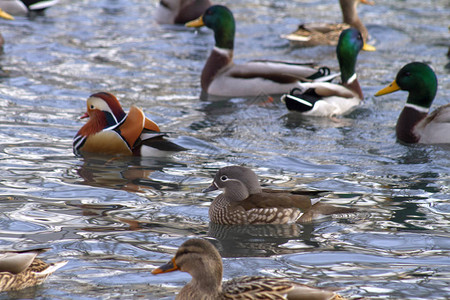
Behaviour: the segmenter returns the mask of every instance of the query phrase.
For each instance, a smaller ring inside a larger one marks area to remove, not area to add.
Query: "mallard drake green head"
[[[329,69],[325,67],[317,68],[310,64],[306,64],[277,61],[267,61],[261,60],[248,62],[243,64],[233,64],[233,55],[235,32],[235,20],[232,13],[227,7],[220,5],[213,5],[206,10],[202,16],[195,20],[187,23],[186,26],[191,27],[197,27],[206,26],[214,31],[215,45],[202,71],[201,78],[201,85],[203,92],[207,96],[230,97],[240,97],[255,96],[267,94],[272,95],[279,95],[295,87],[299,87],[302,81],[326,81],[331,80],[338,75],[330,75]]]
[[[355,209],[334,206],[320,203],[318,198],[312,199],[301,191],[292,191],[265,189],[261,188],[257,175],[249,168],[242,166],[227,166],[218,170],[211,185],[203,191],[208,192],[219,189],[224,192],[214,199],[209,209],[209,215],[211,222],[218,224],[225,224],[230,225],[241,224],[286,224],[298,222],[309,222],[327,215],[350,213],[355,212]]]
[[[344,299],[336,293],[299,284],[284,278],[257,276],[245,276],[232,279],[222,284],[223,268],[222,259],[216,248],[208,241],[201,239],[189,239],[180,246],[175,255],[169,262],[153,270],[151,273],[155,275],[179,270],[180,271],[189,273],[192,277],[191,281],[183,287],[176,297],[177,300],[182,300],[201,299],[206,300],[229,299],[246,299],[250,300],[257,299],[286,299],[290,300],[301,299],[333,300]]]
[[[369,36],[368,31],[358,16],[357,11],[357,7],[359,3],[373,5],[373,1],[363,0],[339,0],[343,18],[343,23],[333,23],[319,22],[315,23],[301,24],[295,32],[286,35],[282,35],[282,37],[288,39],[294,45],[306,47],[321,45],[336,45],[338,41],[340,33],[344,30],[352,27],[361,32],[366,45],[365,44],[364,51],[373,51],[377,50],[373,46],[366,44],[367,41]]]
[[[404,143],[425,143],[429,144],[438,143],[450,143],[450,105],[448,104],[440,107],[428,115],[429,110],[436,95],[438,83],[437,78],[434,72],[427,64],[419,62],[413,62],[404,66],[397,74],[395,79],[391,84],[377,92],[374,96],[379,96],[402,90],[409,92],[406,103],[397,121],[396,130],[397,138]]]
[[[356,75],[356,64],[358,53],[365,47],[361,33],[356,28],[350,28],[341,32],[339,40],[336,49],[337,58],[339,63],[341,74],[341,84],[325,83],[303,83],[301,89],[292,89],[289,94],[284,95],[282,98],[289,110],[300,112],[306,115],[315,116],[334,116],[346,114],[352,111],[363,99],[363,94]]]

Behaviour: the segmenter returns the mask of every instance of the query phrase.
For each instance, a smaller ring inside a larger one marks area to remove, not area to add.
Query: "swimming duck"
[[[189,27],[198,27],[205,26],[213,30],[215,35],[215,45],[203,69],[201,76],[201,85],[203,93],[208,95],[224,97],[236,97],[257,96],[263,94],[281,94],[290,89],[300,85],[300,81],[330,80],[338,75],[329,75],[329,68],[323,68],[317,69],[309,65],[272,61],[253,61],[243,64],[233,64],[233,54],[235,31],[235,21],[232,13],[227,7],[220,5],[213,5],[206,10],[202,16],[197,19],[186,24]]]
[[[286,35],[282,35],[282,38],[288,39],[293,45],[304,47],[308,47],[320,45],[336,45],[338,42],[339,36],[342,31],[351,27],[358,29],[361,33],[365,42],[365,51],[375,51],[376,47],[366,44],[369,36],[368,31],[358,16],[357,11],[357,7],[359,3],[373,5],[373,2],[365,0],[339,0],[340,5],[343,17],[343,23],[317,23],[301,24],[295,32]]]
[[[180,246],[175,255],[168,263],[156,268],[151,273],[155,275],[175,271],[177,270],[188,273],[192,276],[192,280],[182,288],[176,297],[176,300],[181,300],[200,299],[207,300],[230,299],[291,299],[289,300],[300,299],[335,300],[344,298],[333,292],[303,285],[293,282],[286,278],[259,276],[245,276],[232,279],[222,284],[223,270],[222,258],[216,248],[208,241],[201,239],[189,239]]]
[[[341,83],[337,84],[325,82],[321,82],[303,83],[301,87],[291,90],[289,94],[283,95],[282,98],[289,110],[297,111],[305,115],[328,117],[346,114],[355,108],[363,99],[363,94],[356,75],[355,68],[358,53],[363,47],[363,40],[359,31],[353,28],[343,30],[340,36],[336,51],[341,73]]]
[[[250,168],[235,165],[221,168],[216,174],[212,183],[204,192],[220,189],[224,191],[213,200],[209,209],[209,215],[211,222],[218,224],[231,225],[260,224],[283,224],[309,222],[326,215],[354,213],[355,209],[334,206],[320,203],[318,199],[312,200],[309,196],[305,195],[300,191],[288,191],[265,189],[261,188],[257,175]]]
[[[160,0],[157,8],[155,14],[156,21],[160,24],[184,24],[197,18],[202,15],[207,8],[212,5],[209,0]]]
[[[406,103],[398,119],[396,126],[396,131],[397,139],[404,143],[422,143],[427,144],[450,143],[450,104],[439,107],[429,114],[430,107],[436,95],[438,82],[435,73],[427,64],[419,62],[413,62],[406,65],[398,72],[395,80],[388,86],[376,93],[375,96],[379,96],[401,90],[409,91],[409,94]]]
[[[58,0],[0,0],[0,8],[9,13],[10,14],[18,16],[19,15],[26,15],[30,12],[39,12],[45,10],[45,9],[54,5],[60,1]]]
[[[91,153],[114,155],[161,156],[165,156],[176,151],[182,151],[187,149],[163,138],[167,135],[161,132],[157,124],[145,117],[143,111],[139,108],[133,105],[127,115],[123,110],[117,98],[112,94],[105,92],[100,92],[91,95],[87,100],[87,111],[81,118],[90,118],[88,122],[80,129],[74,138],[73,144],[73,148],[75,155]]]
[[[67,261],[48,264],[35,257],[39,254],[48,250],[48,249],[43,248],[41,249],[37,249],[15,252],[0,252],[0,292],[22,289],[43,283],[48,276],[58,269],[65,265]]]

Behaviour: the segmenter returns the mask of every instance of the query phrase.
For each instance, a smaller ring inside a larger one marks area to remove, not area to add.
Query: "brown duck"
[[[4,252],[0,253],[0,292],[7,291],[19,290],[43,283],[49,275],[66,264],[66,261],[48,264],[35,257],[39,254],[49,249],[43,249],[38,249],[15,252]]]
[[[320,203],[318,199],[312,199],[300,191],[289,191],[262,189],[256,175],[251,169],[241,166],[228,166],[220,169],[216,174],[212,183],[204,192],[220,189],[225,191],[214,199],[209,209],[209,216],[212,223],[231,225],[237,224],[241,225],[250,224],[280,224],[310,222],[325,215],[354,213],[356,209],[340,207]]]
[[[258,276],[246,276],[232,279],[222,284],[223,268],[222,259],[218,251],[212,244],[205,240],[199,239],[190,239],[183,243],[179,248],[175,256],[166,264],[152,271],[152,274],[157,274],[175,271],[177,270],[188,273],[192,276],[192,280],[184,286],[176,297],[176,300],[185,300],[198,299],[207,300],[230,299],[281,299],[298,300],[303,299],[332,300],[345,299],[334,292],[302,285],[284,278]]]
[[[340,5],[343,17],[343,23],[316,23],[300,24],[297,30],[290,34],[282,35],[282,37],[289,40],[293,45],[304,47],[308,47],[320,45],[337,45],[339,38],[339,36],[342,31],[351,27],[355,28],[362,33],[365,44],[364,50],[369,51],[373,51],[377,50],[373,46],[366,44],[369,36],[368,31],[360,19],[357,13],[357,7],[359,3],[373,5],[373,2],[366,0],[339,0]]]

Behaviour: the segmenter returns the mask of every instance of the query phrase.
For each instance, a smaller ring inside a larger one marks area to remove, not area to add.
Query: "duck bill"
[[[395,92],[396,91],[400,90],[400,88],[396,82],[395,79],[391,84],[384,88],[378,91],[375,95],[375,96],[379,96]]]
[[[85,113],[81,116],[80,115],[79,119],[84,119],[89,117],[89,115],[87,112]]]
[[[369,5],[373,5],[376,4],[372,1],[366,0],[361,0],[359,1],[363,4]]]
[[[201,27],[205,25],[203,21],[203,16],[200,16],[200,17],[196,19],[185,24],[186,27]]]
[[[14,17],[4,11],[0,9],[0,17],[8,20],[14,20]]]
[[[175,262],[175,257],[173,257],[169,262],[157,268],[152,271],[152,274],[156,275],[158,274],[170,272],[174,271],[179,270]]]
[[[202,190],[203,193],[211,192],[212,191],[218,190],[218,188],[216,184],[215,183],[214,181],[208,188]]]
[[[364,42],[362,50],[370,52],[376,51],[376,48],[375,47]]]

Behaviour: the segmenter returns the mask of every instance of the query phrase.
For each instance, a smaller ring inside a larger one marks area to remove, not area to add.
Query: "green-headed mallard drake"
[[[81,118],[89,118],[89,120],[78,132],[74,138],[73,145],[74,154],[78,155],[91,153],[110,155],[123,155],[152,156],[156,157],[165,156],[177,151],[182,151],[187,149],[165,139],[166,134],[160,132],[158,125],[146,117],[141,109],[133,105],[127,115],[125,113],[116,97],[110,93],[104,92],[100,92],[91,95],[87,100],[87,111]]]
[[[445,105],[438,108],[428,115],[430,107],[436,95],[438,82],[435,73],[427,64],[419,62],[413,62],[404,66],[398,73],[395,80],[387,87],[377,92],[374,96],[379,96],[401,90],[409,91],[407,101],[398,119],[396,126],[396,133],[398,140],[404,143],[422,143],[427,144],[450,143],[450,104]]]
[[[301,81],[325,80],[329,80],[338,75],[329,75],[329,68],[323,68],[317,69],[308,65],[271,61],[253,61],[243,64],[233,64],[233,53],[235,33],[235,21],[232,13],[227,7],[219,5],[213,5],[207,9],[201,17],[186,24],[189,27],[197,27],[206,26],[214,31],[215,39],[215,45],[203,69],[201,76],[201,85],[203,93],[213,96],[226,97],[238,97],[257,96],[263,94],[281,94],[290,89],[299,86]]]
[[[295,45],[304,47],[308,47],[320,45],[335,45],[338,43],[340,32],[351,27],[358,29],[361,33],[365,42],[364,50],[369,51],[373,51],[377,50],[373,46],[366,44],[369,34],[367,29],[358,16],[357,11],[357,7],[359,3],[373,5],[373,2],[365,0],[339,0],[343,17],[343,23],[315,23],[301,24],[295,32],[286,35],[282,35],[282,37],[287,39]]]
[[[60,1],[58,0],[0,0],[0,8],[2,9],[10,14],[18,16],[21,15],[26,15],[31,12],[40,12],[54,5]]]
[[[153,275],[170,272],[177,270],[188,273],[192,276],[192,280],[182,288],[176,297],[176,300],[186,300],[197,299],[208,300],[231,299],[287,299],[291,300],[302,299],[331,300],[344,299],[339,295],[331,291],[310,287],[296,283],[286,278],[282,278],[261,276],[245,276],[232,279],[222,284],[223,270],[222,258],[216,248],[208,241],[201,239],[189,239],[180,246],[175,255],[169,262],[152,271]]]
[[[348,113],[361,103],[363,99],[363,94],[356,75],[355,68],[358,54],[363,47],[363,40],[359,31],[353,28],[343,30],[340,36],[336,51],[341,73],[341,84],[322,82],[302,83],[301,87],[293,89],[290,93],[283,96],[282,99],[285,103],[288,109],[292,111],[297,111],[305,115],[327,117],[341,115]]]
[[[224,191],[214,199],[209,209],[209,215],[211,222],[218,224],[231,225],[262,224],[287,224],[296,222],[301,223],[309,222],[327,215],[352,213],[356,211],[355,209],[335,206],[320,203],[318,199],[312,199],[300,191],[286,191],[280,190],[262,189],[257,176],[251,169],[241,166],[228,166],[220,169],[216,174],[212,183],[204,192],[207,192],[219,189]]]
[[[39,254],[49,249],[43,249],[38,249],[15,252],[0,252],[0,292],[23,289],[29,287],[43,283],[48,276],[58,269],[65,265],[67,261],[48,264],[35,257]]]
[[[155,17],[156,21],[160,24],[184,24],[197,18],[201,16],[208,7],[211,6],[211,1],[207,0],[160,0],[157,8],[155,12]]]

